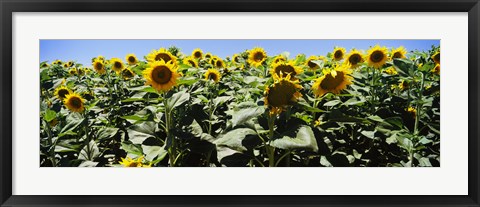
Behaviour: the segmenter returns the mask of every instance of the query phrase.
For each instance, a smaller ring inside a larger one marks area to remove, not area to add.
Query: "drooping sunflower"
[[[277,77],[272,85],[266,87],[264,94],[264,103],[270,110],[270,114],[278,114],[282,112],[285,108],[297,102],[300,97],[303,95],[299,92],[302,88],[302,86],[298,84],[298,80],[292,81],[290,75],[288,75],[284,77]]]
[[[215,69],[208,69],[206,73],[204,74],[205,80],[212,80],[216,83],[218,83],[220,81],[221,77],[221,75],[219,71]]]
[[[214,65],[216,68],[225,68],[225,64],[223,60],[220,58],[219,58],[215,60]]]
[[[388,59],[387,47],[381,47],[378,45],[376,45],[368,50],[367,61],[368,65],[375,68],[380,68],[385,64]]]
[[[388,67],[388,68],[384,70],[384,72],[390,75],[394,75],[398,74],[398,73],[394,67],[392,66],[390,67]]]
[[[71,68],[69,71],[69,75],[71,75],[72,76],[77,74],[77,69],[75,68]]]
[[[62,86],[57,87],[54,93],[56,97],[60,100],[63,100],[66,96],[67,95],[72,93],[72,91],[68,88],[67,87],[62,85]]]
[[[196,59],[201,59],[203,56],[203,51],[199,48],[197,48],[193,50],[191,56]]]
[[[285,62],[287,61],[285,57],[283,55],[279,55],[277,56],[273,59],[272,64],[278,63],[281,62]]]
[[[84,110],[84,104],[85,100],[78,94],[74,92],[71,93],[66,95],[63,101],[65,105],[70,111],[77,112],[83,112]]]
[[[409,85],[407,81],[403,80],[401,80],[398,85],[398,88],[403,91],[403,90],[408,89]]]
[[[215,65],[216,61],[221,58],[217,57],[219,56],[211,56],[211,57],[209,61],[211,65]]]
[[[138,60],[135,54],[127,54],[125,57],[126,60],[129,65],[134,65],[138,63]]]
[[[42,62],[44,63],[41,63],[40,68],[48,67],[50,65],[46,62]]]
[[[143,75],[146,80],[146,85],[150,85],[158,91],[169,91],[172,87],[176,85],[176,82],[179,76],[177,72],[177,66],[170,61],[166,63],[163,59],[159,61],[150,62],[149,67],[144,70]]]
[[[392,50],[391,53],[391,59],[393,60],[395,58],[406,58],[407,51],[406,50],[403,46],[401,46],[397,48]]]
[[[68,68],[69,67],[68,63],[64,63],[63,66],[64,68]]]
[[[409,108],[408,106],[407,113],[408,113],[413,117],[411,118],[415,118],[417,114],[417,110],[414,108],[410,106]]]
[[[52,64],[59,65],[63,64],[62,63],[62,61],[60,60],[54,60],[56,61],[52,62]]]
[[[305,64],[310,70],[314,70],[319,69],[319,65],[317,63],[311,62],[314,61],[319,60],[319,57],[317,56],[312,56],[314,55],[310,56],[306,61]]]
[[[345,62],[346,64],[350,65],[351,68],[357,68],[360,64],[364,62],[364,58],[362,52],[355,49],[352,49],[346,57]]]
[[[440,51],[436,51],[438,52],[434,53],[435,54],[431,56],[433,57],[431,57],[433,61],[437,64],[440,64]]]
[[[162,60],[166,63],[168,63],[170,60],[175,66],[177,63],[177,57],[175,56],[170,52],[164,48],[160,48],[159,50],[154,50],[150,53],[147,56],[147,61],[150,62],[158,61]]]
[[[122,70],[122,77],[126,80],[128,80],[134,77],[135,75],[135,74],[130,68],[126,68]]]
[[[143,155],[135,160],[129,157],[123,158],[120,159],[122,160],[118,163],[126,167],[151,167],[151,163],[147,165],[143,163]]]
[[[80,77],[81,76],[85,75],[85,69],[83,68],[77,68],[77,73]]]
[[[190,66],[196,68],[198,67],[198,63],[196,59],[194,58],[189,56],[189,57],[184,58],[183,60],[183,64],[189,65]]]
[[[249,51],[248,58],[248,63],[253,66],[256,67],[260,66],[267,58],[267,55],[263,48],[257,47]]]
[[[353,78],[349,75],[353,72],[349,69],[347,65],[339,65],[334,69],[324,71],[323,76],[317,78],[315,82],[312,87],[313,92],[317,97],[321,97],[325,94],[330,92],[335,94],[339,94],[342,90],[346,89],[348,85],[352,84],[352,80]]]
[[[103,61],[99,59],[96,59],[92,64],[93,68],[96,72],[100,74],[104,74],[106,73],[105,66]]]
[[[68,67],[72,67],[74,64],[74,62],[72,61],[70,61],[66,64],[68,64]]]
[[[341,47],[335,47],[332,55],[333,55],[332,59],[336,61],[339,61],[343,59],[344,57],[346,52],[345,48]]]
[[[431,71],[431,72],[436,74],[439,75],[440,75],[440,64],[436,64],[435,66]]]
[[[118,75],[125,67],[125,66],[123,62],[120,58],[111,58],[109,62],[111,65],[112,70],[116,72]]]
[[[281,78],[285,78],[288,74],[289,76],[290,74],[291,80],[297,80],[297,78],[295,76],[303,72],[303,69],[300,67],[295,65],[293,61],[288,61],[290,62],[280,62],[272,64],[272,68],[270,69],[270,73],[274,79],[277,77]]]
[[[240,63],[240,60],[243,58],[238,54],[234,54],[232,58],[232,61],[236,64]]]

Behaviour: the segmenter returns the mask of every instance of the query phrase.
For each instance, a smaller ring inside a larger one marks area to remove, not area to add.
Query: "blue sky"
[[[416,50],[426,50],[430,49],[432,45],[439,45],[441,40],[40,40],[40,61],[53,61],[57,59],[64,61],[73,60],[86,65],[91,64],[91,58],[102,55],[109,59],[113,57],[124,59],[126,54],[133,53],[140,58],[146,55],[154,49],[158,49],[164,47],[175,46],[181,49],[182,52],[189,55],[194,48],[201,48],[205,53],[210,52],[223,58],[258,46],[264,48],[268,55],[276,55],[286,51],[290,52],[290,57],[294,57],[298,54],[302,53],[308,56],[313,55],[325,55],[333,50],[335,46],[345,47],[348,51],[353,48],[366,50],[371,46],[378,44],[389,48],[403,46],[409,51]]]

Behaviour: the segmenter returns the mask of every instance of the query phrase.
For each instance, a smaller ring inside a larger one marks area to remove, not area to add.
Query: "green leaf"
[[[61,133],[62,133],[73,130],[79,126],[84,120],[84,119],[80,114],[76,113],[72,113],[68,115],[66,119],[67,124],[64,126],[60,132]]]
[[[143,122],[143,123],[130,126],[127,130],[128,136],[130,141],[134,144],[141,144],[148,138],[154,138],[155,136],[156,123],[154,122]]]
[[[256,133],[254,130],[247,128],[239,128],[230,131],[224,134],[219,135],[219,138],[213,142],[218,146],[225,146],[234,150],[241,152],[245,151],[248,149],[246,147],[242,145],[242,141],[249,135],[256,135]]]
[[[361,134],[367,137],[367,138],[374,139],[375,137],[375,131],[361,131]]]
[[[119,129],[117,128],[113,128],[105,127],[107,128],[103,128],[98,131],[97,134],[98,139],[102,140],[104,139],[108,139],[114,137],[117,133]]]
[[[44,115],[44,117],[45,121],[49,122],[56,118],[56,112],[52,110],[48,109],[47,109]]]
[[[353,97],[351,98],[342,104],[343,105],[349,106],[354,105],[360,106],[364,104],[362,103],[365,103],[366,99],[365,101],[365,98],[360,98],[360,100],[359,100],[355,97]]]
[[[167,100],[167,106],[168,111],[170,111],[175,108],[178,107],[189,100],[190,98],[190,94],[184,91],[181,91],[174,94],[169,98]]]
[[[233,127],[244,124],[246,122],[253,118],[258,116],[264,113],[265,109],[265,108],[261,106],[257,106],[257,107],[248,108],[244,108],[237,111],[232,114],[232,125]]]
[[[294,150],[295,149],[305,149],[310,150],[316,152],[318,152],[318,147],[314,134],[312,130],[309,126],[301,125],[293,137],[291,132],[288,132],[280,137],[282,138],[275,139],[271,142],[271,146],[282,149]]]
[[[100,153],[99,149],[95,141],[91,140],[88,144],[84,146],[84,147],[80,152],[78,159],[83,160],[89,160],[93,161],[95,159],[99,157]]]
[[[93,162],[88,160],[83,162],[77,167],[96,167],[98,164],[98,162]]]
[[[305,110],[310,112],[321,113],[319,112],[323,112],[325,111],[311,106],[304,102],[298,102],[297,105],[301,107]]]
[[[129,141],[125,141],[121,143],[122,149],[126,151],[127,153],[134,154],[139,156],[143,155],[143,151],[142,147],[138,144],[134,144]]]
[[[152,146],[142,145],[142,149],[145,154],[145,159],[149,161],[150,162],[154,161],[158,163],[160,161],[164,159],[167,154],[167,150],[163,149],[165,148],[161,146]]]
[[[343,103],[339,100],[331,100],[333,101],[326,102],[324,105],[324,106],[329,107],[337,105],[341,103]]]
[[[230,100],[233,97],[227,96],[222,96],[218,97],[214,99],[213,98],[213,102],[215,106],[216,107]]]

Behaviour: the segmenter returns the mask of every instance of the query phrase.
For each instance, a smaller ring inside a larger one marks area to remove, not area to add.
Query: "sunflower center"
[[[332,73],[327,74],[323,80],[320,85],[322,89],[330,90],[334,89],[340,85],[344,80],[344,73],[340,71],[337,71],[337,75],[334,77],[330,74]]]
[[[76,97],[72,97],[70,100],[70,105],[74,107],[75,108],[81,108],[82,106],[82,102],[80,98]]]
[[[158,66],[152,70],[152,78],[155,82],[160,84],[164,84],[169,82],[172,76],[172,72],[170,70],[167,66]]]
[[[134,63],[135,61],[135,57],[131,56],[130,57],[129,55],[128,60],[130,63]]]
[[[433,57],[434,61],[439,63],[440,61],[440,54],[438,54]]]
[[[70,94],[69,93],[69,91],[65,89],[60,89],[58,92],[58,94],[62,99],[66,97],[66,95]]]
[[[114,67],[117,68],[122,68],[122,63],[117,61],[115,62],[114,63]]]
[[[222,67],[223,65],[222,61],[218,60],[217,62],[216,60],[216,66],[218,67]]]
[[[268,104],[274,107],[279,107],[284,106],[290,104],[291,101],[296,91],[295,85],[289,82],[285,81],[281,81],[280,83],[276,84],[271,88],[270,89],[268,93]]]
[[[381,62],[384,58],[385,54],[381,51],[377,51],[379,50],[375,51],[371,54],[370,59],[372,62],[376,63]]]
[[[129,164],[128,163],[128,167],[136,167],[139,165],[135,162],[133,162]]]
[[[342,51],[338,50],[334,53],[334,58],[337,59],[339,59],[343,57],[343,55]]]
[[[191,66],[195,66],[195,62],[191,60],[188,60],[188,61]]]
[[[310,68],[314,68],[317,67],[317,64],[312,62],[313,61],[308,61],[308,63],[307,63]]]
[[[402,56],[403,55],[399,52],[395,52],[392,57],[393,58],[401,58]]]
[[[99,62],[96,62],[94,67],[95,67],[96,70],[101,70],[103,66],[103,64]]]
[[[283,76],[284,77],[285,77],[289,74],[291,74],[292,77],[296,75],[295,69],[292,66],[288,65],[280,65],[275,68],[275,73],[280,76],[280,72],[282,72]]]
[[[194,54],[195,59],[196,58],[200,58],[201,57],[201,53],[198,51],[197,50]]]
[[[349,62],[353,65],[355,65],[361,61],[361,58],[359,54],[354,54],[349,57]]]
[[[217,75],[215,73],[211,73],[208,75],[208,79],[211,80],[212,80],[216,81],[217,79]]]
[[[156,61],[164,60],[166,63],[172,59],[168,54],[164,53],[160,53],[156,55],[155,58]]]
[[[258,52],[254,54],[254,59],[257,63],[258,62],[262,61],[264,57],[263,53],[259,52]]]
[[[239,57],[237,56],[235,56],[234,61],[238,63],[239,61]]]

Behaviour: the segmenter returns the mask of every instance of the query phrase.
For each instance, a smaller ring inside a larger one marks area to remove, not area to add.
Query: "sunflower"
[[[433,57],[431,57],[433,61],[437,64],[440,64],[440,51],[436,51],[438,52],[434,53],[435,54],[431,56]]]
[[[191,56],[196,59],[201,59],[203,55],[203,51],[201,49],[197,48],[193,50]]]
[[[412,107],[408,107],[407,112],[414,118],[415,118],[417,114],[417,110],[416,109]]]
[[[57,98],[61,100],[63,100],[66,96],[67,95],[72,93],[72,91],[68,88],[67,87],[62,85],[62,86],[57,87],[54,93]]]
[[[240,60],[243,58],[238,54],[234,54],[232,58],[232,61],[235,63],[240,63]]]
[[[339,47],[335,47],[333,53],[333,60],[338,61],[342,60],[343,59],[346,52],[345,48]]]
[[[314,70],[319,69],[319,65],[316,63],[315,63],[311,61],[319,60],[319,57],[315,56],[311,55],[313,56],[311,56],[306,60],[305,64],[310,70]]]
[[[387,48],[385,47],[381,47],[378,45],[375,46],[369,49],[367,57],[367,61],[368,65],[375,68],[379,68],[383,66],[386,62],[388,58],[387,52]]]
[[[270,114],[278,114],[282,112],[287,106],[291,105],[296,102],[303,95],[299,92],[302,86],[298,84],[298,80],[290,80],[291,77],[289,73],[286,77],[277,77],[272,85],[266,87],[264,94],[264,102],[265,106],[270,107]],[[278,75],[273,75],[276,76]]]
[[[225,68],[225,64],[223,60],[219,58],[214,61],[214,66],[217,68]]]
[[[391,59],[393,60],[395,58],[406,58],[407,51],[406,50],[403,46],[401,46],[397,48],[392,50],[391,55]]]
[[[52,64],[59,65],[63,64],[62,63],[62,61],[60,60],[54,60],[56,61],[52,62]]]
[[[408,89],[409,86],[407,81],[403,80],[401,80],[398,85],[398,87],[401,91],[402,90]]]
[[[394,67],[392,66],[390,67],[388,67],[388,68],[384,70],[384,72],[390,75],[394,75],[398,74],[398,73]]]
[[[154,50],[150,53],[147,56],[147,61],[149,62],[153,62],[162,60],[166,63],[168,63],[170,60],[175,66],[177,63],[177,57],[173,55],[167,50],[165,48],[161,48],[158,50]]]
[[[210,53],[206,53],[205,58],[207,59],[211,59],[212,58],[212,54]]]
[[[359,66],[360,64],[364,62],[364,58],[362,53],[359,51],[355,49],[352,49],[346,57],[345,63],[349,65],[350,65],[351,68],[355,68]]]
[[[43,68],[43,67],[47,67],[50,65],[48,63],[44,62],[42,63],[41,63],[40,67]]]
[[[76,68],[72,68],[69,70],[69,74],[72,75],[72,76],[77,74],[77,69]]]
[[[71,93],[66,95],[63,101],[65,105],[70,111],[77,112],[83,112],[84,110],[84,104],[85,100],[78,94],[73,92]]]
[[[125,66],[122,60],[118,58],[111,58],[109,62],[111,65],[112,70],[116,72],[118,75],[125,67]]]
[[[73,61],[70,61],[66,64],[68,64],[68,67],[72,67],[74,65]]]
[[[64,63],[63,66],[64,68],[68,68],[69,67],[68,63]]]
[[[295,65],[293,61],[288,61],[290,62],[280,62],[272,64],[272,69],[271,67],[270,73],[274,78],[275,79],[277,77],[283,78],[287,76],[289,74],[292,80],[296,80],[297,79],[295,76],[303,72],[303,71],[300,67],[296,66]]]
[[[431,71],[431,72],[436,74],[439,75],[440,75],[440,64],[436,64],[435,66]]]
[[[351,80],[354,79],[349,75],[353,72],[349,69],[347,65],[338,65],[335,69],[329,70],[325,70],[322,76],[316,79],[316,80],[312,87],[313,93],[318,97],[322,96],[325,94],[330,92],[335,94],[339,94],[342,90],[346,89],[348,85],[352,84]]]
[[[99,73],[100,74],[104,74],[106,73],[105,66],[102,60],[98,59],[95,59],[93,63],[92,62],[93,69]]]
[[[279,55],[277,56],[273,59],[272,64],[278,63],[281,62],[285,62],[287,61],[285,57],[283,55]]]
[[[135,54],[127,54],[125,58],[128,64],[130,65],[134,65],[138,63],[138,60]]]
[[[122,160],[118,163],[126,167],[151,167],[151,163],[147,165],[145,164],[143,164],[143,156],[142,156],[135,160],[127,156],[125,160],[125,158],[121,158]]]
[[[127,68],[126,68],[122,70],[122,77],[126,80],[128,80],[134,77],[135,75],[135,74],[131,69]]]
[[[220,81],[221,75],[219,71],[215,69],[208,69],[206,73],[204,74],[205,78],[205,80],[212,80],[216,83]]]
[[[105,60],[104,56],[99,55],[99,56],[96,57],[92,59],[92,63],[96,61],[97,60],[102,62],[106,61]]]
[[[149,67],[144,70],[143,75],[146,80],[146,85],[150,85],[158,91],[169,91],[172,87],[176,85],[176,82],[179,76],[177,72],[177,67],[172,61],[166,62],[163,59],[159,61],[150,62]]]
[[[77,68],[77,74],[81,76],[85,75],[85,69],[83,68]]]
[[[192,57],[187,57],[183,59],[183,63],[192,67],[196,68],[198,67],[198,63],[196,59]]]
[[[257,67],[259,66],[266,60],[267,56],[267,55],[263,48],[257,47],[249,51],[248,58],[248,63],[253,66]]]

